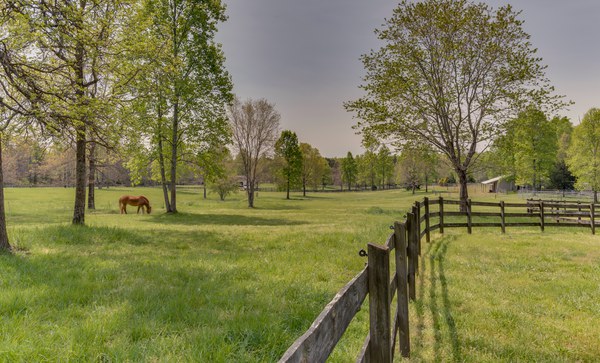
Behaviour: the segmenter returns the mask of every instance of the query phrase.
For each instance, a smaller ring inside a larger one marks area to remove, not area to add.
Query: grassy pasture
[[[0,255],[0,361],[161,361],[253,362],[276,361],[287,348],[305,330],[336,292],[364,266],[365,260],[356,253],[369,242],[383,243],[389,232],[388,226],[403,215],[416,197],[404,191],[314,194],[285,201],[282,193],[259,192],[255,210],[247,209],[242,192],[221,203],[214,194],[204,201],[198,188],[181,188],[178,197],[179,215],[165,215],[159,189],[105,189],[97,191],[96,211],[86,215],[86,227],[70,227],[73,189],[10,189],[6,190],[10,242],[20,250],[14,255]],[[468,237],[464,231],[452,230],[425,246],[417,290],[421,300],[411,305],[413,361],[578,361],[590,361],[600,356],[600,265],[600,237],[591,236],[588,230],[532,229],[509,229],[505,236],[496,229],[477,229]],[[330,360],[338,362],[353,361],[367,333],[366,308],[362,310]],[[150,215],[118,214],[117,200],[121,194],[144,194],[150,198],[154,212]]]

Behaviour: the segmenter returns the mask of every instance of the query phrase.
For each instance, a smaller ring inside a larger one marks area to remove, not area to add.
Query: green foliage
[[[552,109],[563,105],[559,97],[551,95],[552,89],[544,73],[544,67],[523,28],[517,12],[510,5],[494,9],[486,4],[460,0],[430,0],[415,2],[403,0],[382,28],[375,33],[384,44],[381,48],[361,57],[367,73],[362,87],[367,95],[344,106],[350,111],[354,111],[360,119],[356,127],[366,139],[392,140],[399,142],[425,142],[446,156],[463,184],[477,155],[477,149],[491,142],[504,122],[507,114],[514,114],[530,104],[545,105]],[[466,200],[466,185],[463,186],[461,198]]]
[[[422,143],[418,144],[408,143],[403,146],[402,151],[398,159],[397,170],[399,174],[399,179],[402,184],[408,188],[414,189],[429,180],[434,179],[437,173],[435,169],[438,159],[437,155],[425,144]],[[454,182],[446,180],[448,178],[441,178],[439,183],[444,185]]]
[[[550,171],[548,188],[550,189],[569,190],[573,190],[577,179],[572,173],[564,160],[556,161],[554,168]]]
[[[557,137],[558,128],[556,119],[549,122],[543,112],[531,107],[520,113],[518,117],[505,124],[505,132],[494,142],[492,159],[499,168],[501,174],[514,176],[517,183],[531,185],[538,189],[548,178],[557,161],[557,154],[559,150],[559,141]]]
[[[380,182],[382,189],[385,189],[386,185],[393,184],[395,179],[394,166],[394,157],[387,146],[381,145],[377,154],[377,172]]]
[[[287,199],[289,199],[289,195],[290,189],[301,185],[301,181],[303,162],[303,158],[296,133],[289,130],[284,130],[275,144],[275,155],[282,161],[280,169],[280,172],[285,181],[285,189],[287,192]]]
[[[547,178],[556,161],[557,149],[558,147],[556,134],[556,130],[541,111],[530,108],[528,110],[521,113],[518,118],[512,121],[511,125],[514,129],[515,170],[516,169],[517,182],[524,184],[531,183],[532,186],[539,189],[542,184],[542,180]]]
[[[350,190],[352,186],[356,181],[358,169],[358,165],[351,152],[348,152],[346,157],[341,161],[341,166],[343,181],[347,182],[348,190]]]
[[[374,152],[375,148],[370,146],[362,155],[357,155],[355,159],[357,166],[357,182],[370,188],[376,187],[378,183],[378,175],[377,160],[378,162],[377,154]]]
[[[581,123],[573,129],[571,144],[568,150],[567,164],[577,178],[576,188],[581,189],[590,189],[594,191],[600,190],[600,109],[592,108],[585,115]]]
[[[317,190],[319,186],[323,184],[323,180],[330,170],[328,163],[320,154],[319,150],[306,143],[300,143],[300,149],[302,156],[302,166],[301,179],[303,188],[305,192],[307,186],[312,186],[313,190]]]
[[[130,66],[139,70],[140,76],[131,88],[136,97],[131,118],[129,149],[135,151],[128,154],[135,160],[128,165],[142,166],[145,158],[153,163],[152,178],[171,188],[170,211],[176,211],[175,198],[175,189],[178,176],[189,172],[188,165],[208,179],[220,174],[217,157],[222,147],[230,142],[231,136],[224,106],[232,100],[230,78],[224,67],[224,56],[219,45],[214,40],[218,22],[225,21],[224,6],[220,1],[192,1],[144,0],[137,9],[136,24],[130,31],[137,42]]]
[[[226,197],[238,191],[240,187],[235,176],[224,176],[217,179],[210,184],[210,190],[218,194],[221,201],[224,201]]]
[[[115,145],[119,128],[119,113],[125,100],[131,97],[125,87],[137,73],[129,68],[120,66],[132,55],[126,39],[131,34],[126,34],[134,5],[134,1],[124,0],[99,0],[94,2],[78,1],[33,2],[29,1],[4,1],[0,3],[0,13],[2,17],[0,24],[0,107],[10,110],[11,118],[16,115],[26,124],[34,123],[47,134],[66,143],[74,142],[76,153],[76,182],[73,224],[85,224],[86,142],[93,139],[109,146]]]
[[[558,162],[563,161],[567,158],[568,149],[570,144],[571,137],[573,130],[573,126],[570,121],[567,117],[555,117],[550,120],[550,122],[554,127],[557,138],[558,145],[557,158]]]
[[[209,163],[204,164],[205,165],[214,163],[218,165],[218,169],[208,170],[204,170],[204,184],[208,183],[210,186],[210,190],[218,194],[221,201],[224,201],[227,196],[237,192],[240,188],[240,184],[238,178],[237,179],[236,165],[227,148],[223,148],[220,153],[214,154],[209,156],[217,159]]]

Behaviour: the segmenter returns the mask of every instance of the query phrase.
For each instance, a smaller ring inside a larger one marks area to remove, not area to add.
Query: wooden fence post
[[[439,229],[441,234],[445,233],[444,232],[444,206],[443,199],[440,195],[439,200]]]
[[[579,200],[577,203],[578,205],[578,211],[579,213],[581,212],[581,208]],[[581,216],[578,216],[578,224],[581,220]]]
[[[416,270],[417,270],[415,265],[417,257],[416,248],[415,244],[413,243],[414,235],[412,231],[413,229],[413,223],[414,219],[412,213],[407,213],[406,224],[406,231],[408,247],[407,251],[408,255],[408,272],[409,294],[410,299],[414,301],[416,298]]]
[[[392,362],[391,341],[390,297],[389,280],[389,249],[383,246],[379,246],[369,243],[368,246],[368,264],[369,268],[368,273],[369,299],[370,336],[369,351],[368,353],[370,362]]]
[[[408,302],[408,285],[407,262],[406,224],[396,222],[394,225],[395,240],[396,244],[395,246],[396,250],[395,254],[397,281],[397,310],[399,326],[399,348],[400,352],[403,357],[410,357],[410,351],[409,319]]]
[[[415,242],[419,257],[420,255],[421,257],[420,228],[420,220],[418,203],[416,203],[412,208],[412,212],[414,220],[413,224],[414,242]],[[416,265],[417,271],[418,269],[419,263],[417,259]]]
[[[429,214],[430,212],[429,205],[429,201],[428,197],[424,197],[425,213],[426,233],[426,239],[427,243],[430,243],[430,218]]]
[[[590,206],[590,225],[592,233],[593,234],[595,234],[595,207],[593,203],[591,203]]]
[[[468,234],[472,234],[472,221],[471,210],[472,208],[471,199],[468,199],[467,202],[467,224]]]
[[[505,205],[504,201],[501,201],[500,203],[501,213],[500,211],[501,217],[501,227],[502,233],[505,233]]]
[[[544,230],[545,225],[544,216],[545,218],[544,211],[544,202],[542,201],[539,202],[540,214],[540,226],[542,233]]]

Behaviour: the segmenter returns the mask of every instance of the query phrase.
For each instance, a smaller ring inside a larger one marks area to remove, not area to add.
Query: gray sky
[[[234,91],[242,100],[249,98],[265,98],[274,104],[282,117],[281,126],[296,132],[300,140],[318,148],[323,156],[345,156],[346,152],[362,153],[361,139],[351,127],[357,121],[342,106],[343,102],[355,99],[362,95],[359,87],[364,71],[359,56],[381,46],[373,31],[384,23],[384,19],[390,17],[398,2],[386,0],[225,0],[229,21],[220,24],[217,39],[222,45],[227,58],[226,65],[233,77]],[[523,11],[524,28],[531,36],[531,41],[548,67],[547,74],[558,93],[575,102],[571,109],[561,112],[576,125],[590,107],[600,107],[598,88],[600,81],[600,31],[597,24],[600,14],[600,0],[483,0],[494,7],[511,3],[514,8]]]

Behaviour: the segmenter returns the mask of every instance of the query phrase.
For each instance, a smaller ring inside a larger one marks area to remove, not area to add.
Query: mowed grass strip
[[[0,255],[0,361],[166,361],[257,362],[276,361],[294,340],[304,332],[337,291],[361,270],[366,260],[357,255],[367,242],[384,243],[393,221],[401,219],[415,199],[426,194],[413,195],[402,190],[355,193],[323,193],[283,200],[283,193],[259,193],[255,209],[248,209],[242,192],[221,203],[214,194],[204,201],[200,188],[180,188],[177,215],[165,215],[159,188],[115,188],[97,190],[96,211],[87,214],[85,227],[70,227],[73,190],[61,188],[6,190],[10,239],[19,251],[14,255]],[[498,229],[476,228],[470,237],[462,230],[449,230],[424,248],[417,294],[421,300],[411,304],[413,361],[588,360],[600,356],[597,347],[588,348],[599,338],[600,314],[594,302],[599,300],[597,247],[600,237],[591,236],[588,230],[547,230],[510,228],[505,236]],[[354,361],[366,336],[368,308],[364,307],[330,359],[334,362]],[[146,195],[154,208],[151,215],[137,215],[131,206],[128,215],[118,215],[118,197],[123,194]]]
[[[510,229],[506,235],[501,235],[497,229],[475,229],[472,235],[450,229],[444,236],[438,235],[433,243],[424,245],[425,250],[418,278],[418,301],[412,304],[411,326],[413,335],[413,361],[495,362],[500,361],[539,361],[549,362],[598,361],[600,355],[600,237],[591,235],[590,230],[552,229],[542,233],[537,229]]]

